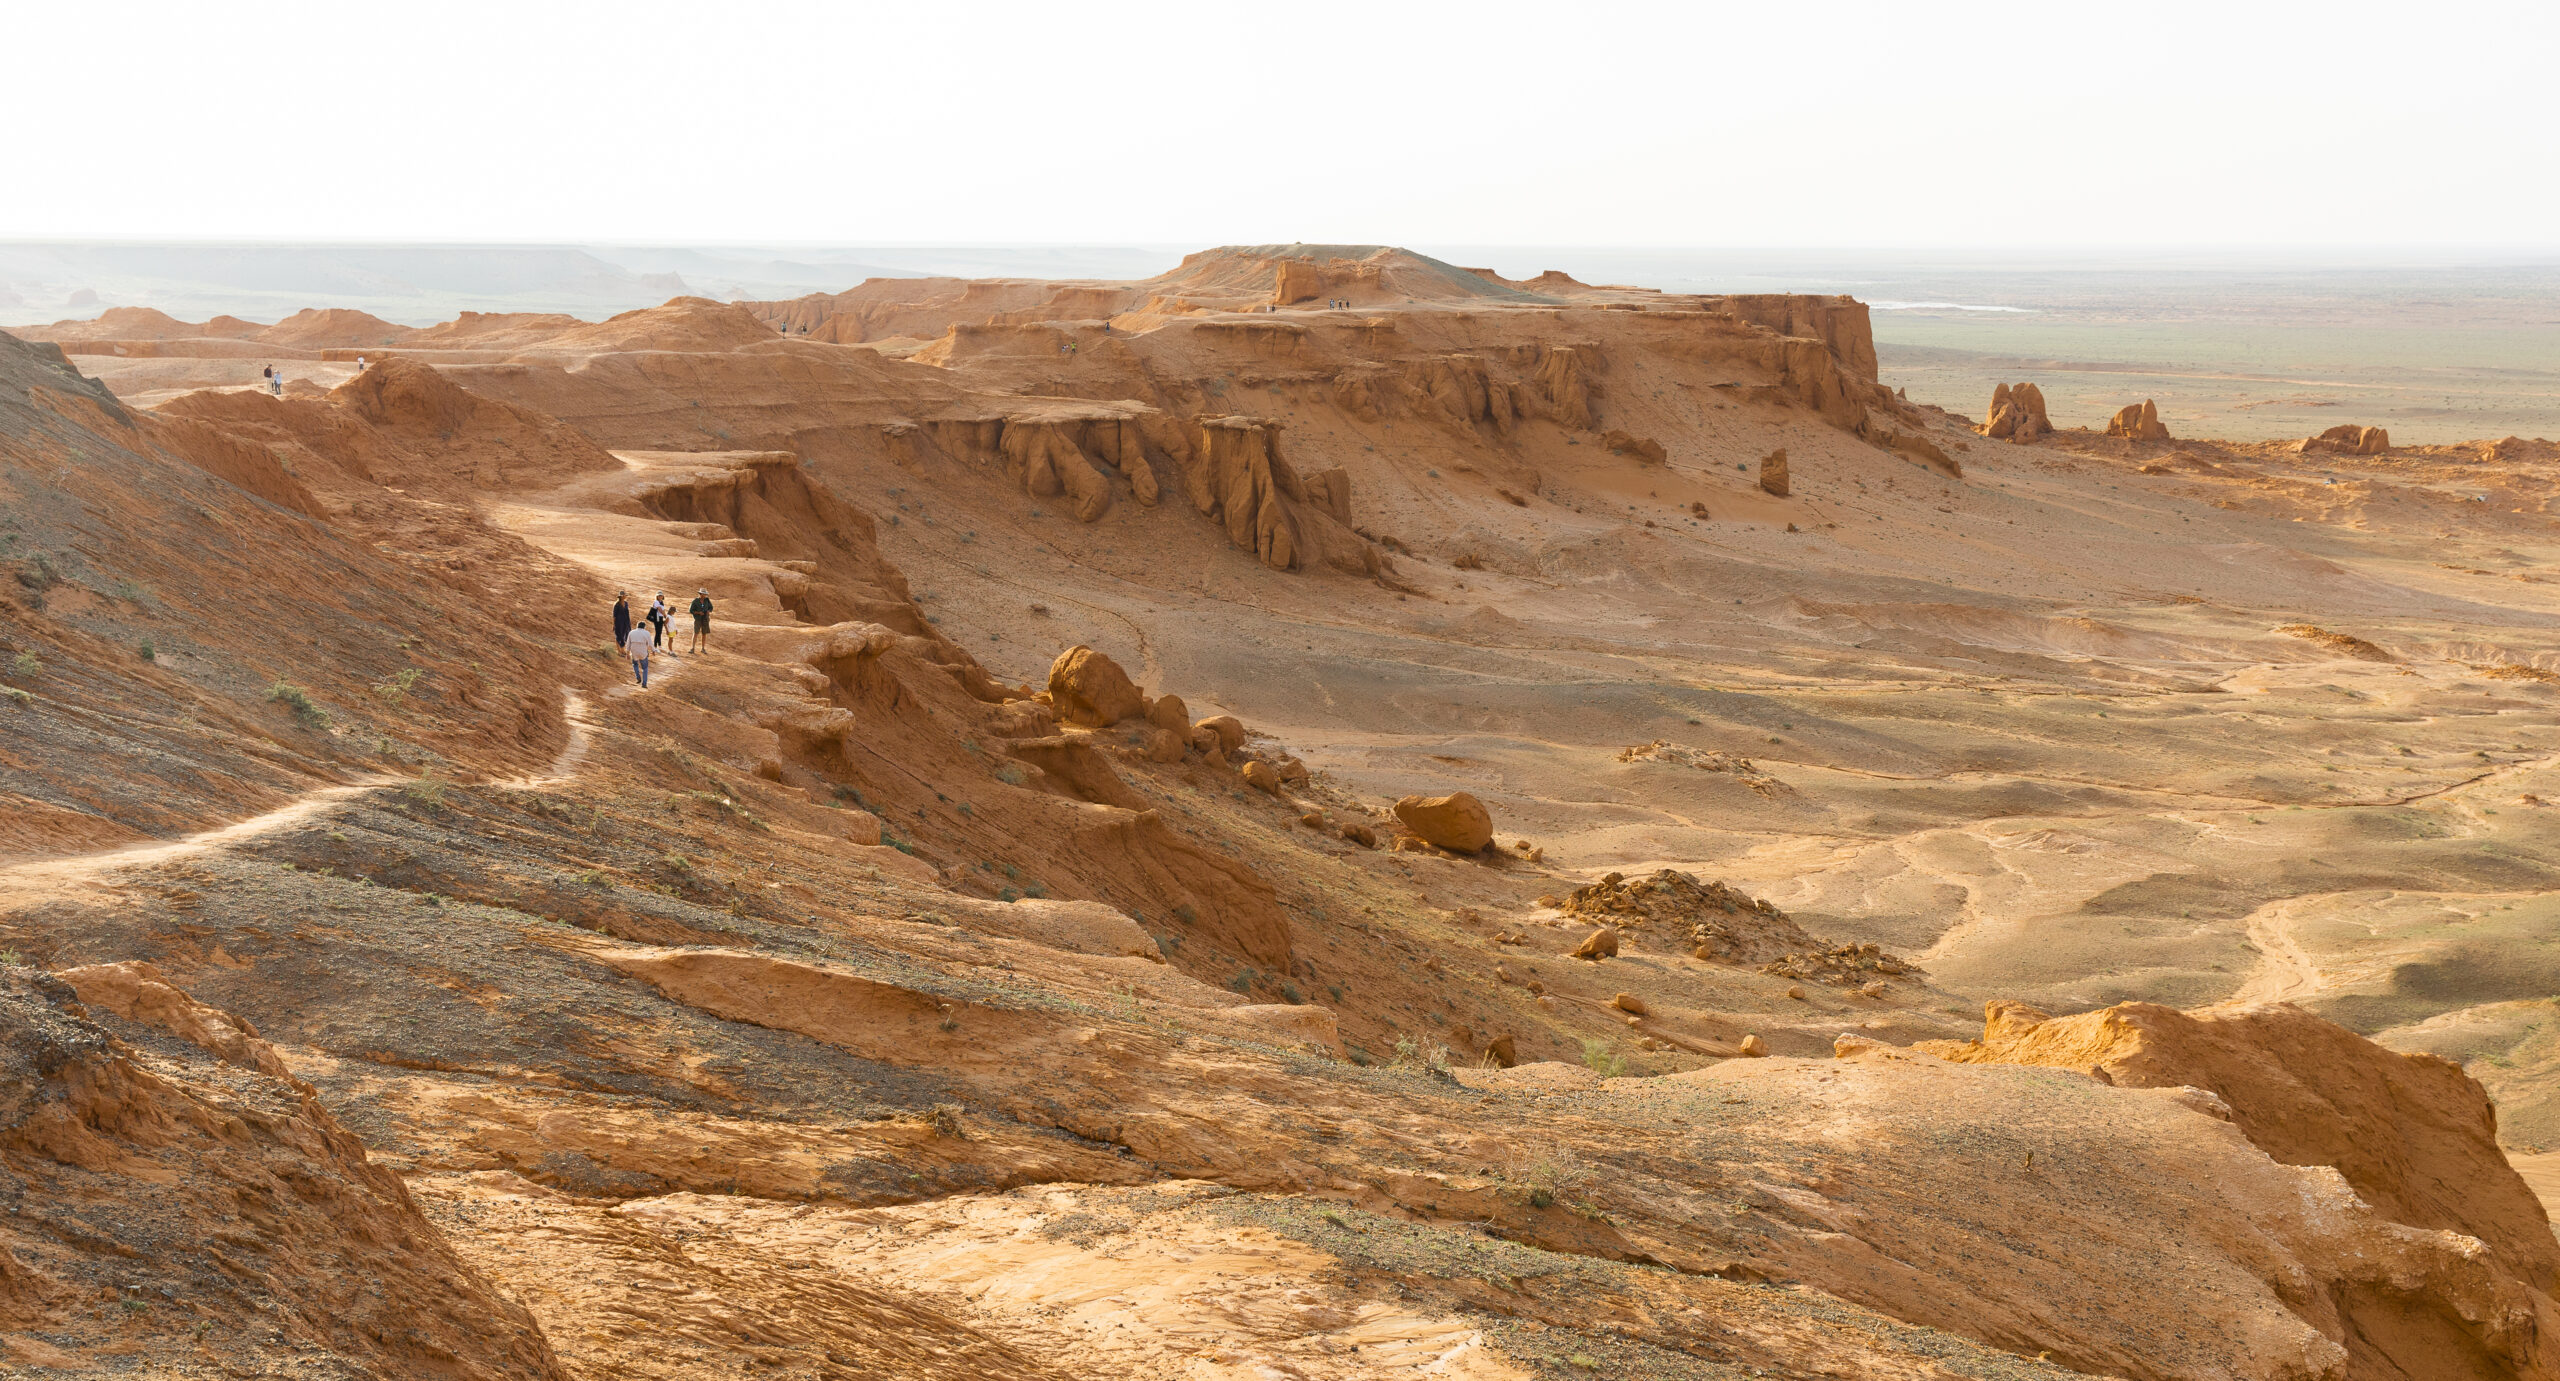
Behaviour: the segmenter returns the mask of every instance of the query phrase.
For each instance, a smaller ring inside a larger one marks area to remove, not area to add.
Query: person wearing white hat
[[[709,648],[711,616],[714,606],[705,587],[699,589],[689,606],[693,627],[693,636],[689,652],[705,651]]]

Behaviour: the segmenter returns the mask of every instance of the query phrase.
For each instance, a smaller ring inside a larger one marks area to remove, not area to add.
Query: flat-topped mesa
[[[2042,392],[2034,383],[2023,382],[2013,385],[1997,384],[1981,434],[1993,439],[2003,439],[2022,444],[2032,442],[2052,432]]]

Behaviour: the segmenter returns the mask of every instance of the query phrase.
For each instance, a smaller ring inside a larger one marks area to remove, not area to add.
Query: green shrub
[[[422,673],[419,668],[407,668],[374,684],[372,690],[380,698],[389,703],[398,704],[409,695]]]
[[[140,658],[147,662],[156,662],[156,648],[153,640],[146,638],[140,642],[138,650]]]
[[[267,690],[266,700],[283,703],[290,709],[297,722],[308,728],[316,729],[324,727],[330,723],[329,712],[310,698],[306,691],[280,679]]]
[[[1624,1073],[1625,1065],[1623,1058],[1612,1051],[1608,1042],[1584,1037],[1581,1041],[1584,1065],[1605,1078],[1618,1077]]]
[[[10,666],[10,674],[14,677],[22,679],[31,678],[41,673],[43,665],[39,658],[31,651],[21,650],[12,660]]]

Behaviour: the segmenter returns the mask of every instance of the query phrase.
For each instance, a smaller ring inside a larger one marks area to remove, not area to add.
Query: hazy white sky
[[[2560,244],[2560,113],[2549,81],[2560,3],[2314,4],[1460,4],[728,3],[135,3],[8,6],[0,68],[15,126],[0,183],[0,237],[899,243],[1384,241],[1489,244],[1822,246]]]

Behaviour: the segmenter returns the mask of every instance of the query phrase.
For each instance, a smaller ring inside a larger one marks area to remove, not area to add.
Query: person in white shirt
[[[656,641],[651,622],[644,620],[633,626],[625,641],[625,650],[632,663],[637,684],[645,690],[648,684],[649,668]]]

